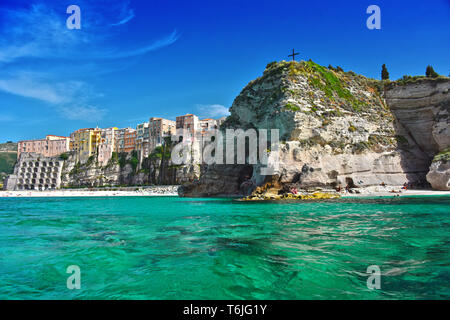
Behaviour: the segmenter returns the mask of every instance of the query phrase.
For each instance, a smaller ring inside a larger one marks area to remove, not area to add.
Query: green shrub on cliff
[[[0,173],[11,174],[13,171],[17,158],[17,154],[15,153],[0,153]]]
[[[446,149],[439,153],[434,157],[433,162],[442,161],[450,161],[450,147]]]
[[[311,61],[312,62],[305,62],[305,68],[309,75],[309,82],[312,86],[321,90],[325,93],[326,97],[335,102],[335,95],[350,104],[355,112],[361,111],[362,103],[355,97],[352,94],[349,90],[344,87],[343,82],[336,74],[335,72],[331,71],[326,68]]]
[[[409,146],[409,144],[407,138],[401,135],[396,135],[395,138],[399,146]]]
[[[277,65],[277,61],[272,61],[274,62],[271,62],[266,65],[266,69],[270,69],[272,67]]]
[[[426,69],[426,77],[431,78],[435,78],[439,77],[439,74],[435,72],[432,66],[430,65],[428,65]]]
[[[120,168],[122,169],[127,163],[127,153],[120,153],[118,163],[119,161]]]
[[[133,156],[130,160],[130,163],[132,167],[133,171],[134,172],[135,172],[139,163],[139,162],[138,158]]]
[[[79,162],[77,162],[73,168],[69,173],[70,176],[76,175],[80,173],[81,171],[81,163]]]
[[[290,103],[287,103],[285,106],[285,110],[289,110],[295,112],[300,111],[300,108],[299,107],[294,105]]]

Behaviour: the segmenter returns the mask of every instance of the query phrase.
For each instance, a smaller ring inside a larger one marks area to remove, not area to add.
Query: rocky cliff
[[[438,151],[449,146],[448,121],[449,100],[448,89],[450,83],[448,79],[426,80],[410,84],[394,84],[385,88],[383,82],[365,78],[352,72],[330,70],[311,61],[270,63],[261,77],[249,83],[234,101],[230,110],[231,114],[225,122],[221,129],[232,128],[279,129],[281,140],[279,169],[273,177],[261,176],[257,165],[253,167],[251,178],[242,185],[237,183],[245,170],[243,165],[235,165],[233,169],[217,166],[208,168],[198,182],[185,185],[179,194],[186,196],[203,195],[206,188],[209,195],[237,194],[248,193],[251,189],[269,179],[285,185],[292,184],[299,188],[351,186],[358,187],[383,184],[399,186],[406,182],[416,186],[427,186],[426,176],[433,157]],[[230,176],[230,172],[235,172],[240,177]],[[222,181],[234,181],[230,185]]]
[[[395,116],[396,120],[395,124],[397,132],[408,135],[422,153],[428,160],[431,165],[426,178],[433,188],[437,190],[450,190],[450,171],[449,152],[447,148],[450,146],[450,97],[449,93],[450,87],[450,82],[448,78],[442,78],[432,79],[424,78],[414,81],[389,83],[386,87],[386,101]]]
[[[111,186],[117,186],[158,185],[176,185],[188,182],[198,178],[200,174],[200,170],[198,165],[189,164],[181,166],[173,166],[168,158],[163,161],[157,157],[153,159],[146,159],[141,163],[137,162],[137,158],[133,153],[114,155],[106,166],[102,166],[92,158],[87,162],[83,164],[77,163],[73,154],[68,153],[68,157],[64,163],[61,175],[61,187],[88,187]]]
[[[434,189],[439,190],[450,191],[450,148],[447,148],[434,157],[433,161],[430,167],[430,170],[427,175],[427,179],[430,183]]]
[[[431,159],[438,153],[442,151],[450,145],[450,97],[449,93],[450,87],[450,80],[445,78],[431,79],[429,77],[408,83],[398,82],[393,82],[386,85],[386,102],[396,118],[396,130],[408,134],[418,147]]]

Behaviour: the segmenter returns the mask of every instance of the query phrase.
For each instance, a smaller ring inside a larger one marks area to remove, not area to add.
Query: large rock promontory
[[[270,63],[261,77],[250,82],[235,99],[230,109],[230,115],[220,129],[279,129],[281,141],[279,166],[276,176],[281,184],[293,184],[299,188],[351,186],[359,187],[383,184],[395,186],[402,185],[406,182],[415,186],[428,186],[426,178],[434,154],[449,146],[449,79],[425,79],[409,84],[391,84],[385,87],[385,83],[355,74],[326,68],[311,61],[293,62]],[[252,179],[240,185],[235,182],[244,179],[237,165],[226,165],[207,168],[199,181],[184,188],[181,196],[201,196],[207,190],[208,195],[242,194],[245,186],[258,186],[267,178],[261,176],[257,165],[253,166]],[[240,176],[230,176],[230,171]],[[221,181],[215,184],[210,181]]]

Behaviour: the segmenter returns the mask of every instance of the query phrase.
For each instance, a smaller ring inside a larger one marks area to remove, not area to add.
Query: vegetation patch
[[[446,149],[439,153],[434,157],[433,162],[441,161],[446,162],[446,161],[450,161],[450,147]]]
[[[297,106],[290,103],[287,103],[284,108],[286,110],[292,111],[295,112],[300,111],[300,107]]]
[[[391,81],[391,82],[385,84],[385,89],[390,89],[396,86],[410,84],[418,84],[424,82],[432,82],[436,83],[448,81],[449,79],[448,77],[440,75],[434,78],[421,75],[416,76],[404,75],[403,77],[395,81]]]
[[[0,153],[0,173],[11,174],[13,171],[17,158],[17,154],[8,152],[9,153]]]
[[[81,168],[82,166],[80,162],[77,162],[73,168],[69,173],[70,176],[76,175],[80,173],[82,171]]]
[[[300,142],[300,146],[305,147],[310,147],[316,145],[324,146],[328,144],[328,142],[319,135],[316,135],[308,139],[298,141]]]
[[[398,145],[401,146],[405,146],[405,147],[409,146],[409,142],[408,142],[407,138],[403,137],[405,136],[400,135],[396,135],[395,138],[396,140]]]
[[[14,166],[17,160],[17,153],[15,152],[0,152],[0,183],[10,174],[12,174],[14,170]],[[3,189],[1,185],[0,190]]]
[[[308,79],[310,85],[323,91],[327,98],[331,100],[331,101],[335,101],[336,97],[343,99],[352,106],[353,110],[357,112],[362,110],[362,102],[357,99],[349,90],[344,87],[343,82],[337,75],[337,73],[317,64],[312,61],[308,61],[303,63],[303,67],[307,73],[309,78]]]

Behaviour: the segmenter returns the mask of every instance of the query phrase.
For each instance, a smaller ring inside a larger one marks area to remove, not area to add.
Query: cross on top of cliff
[[[300,54],[297,52],[296,54],[295,49],[292,49],[292,54],[290,55],[288,55],[288,57],[292,57],[292,60],[295,61],[295,56]]]

